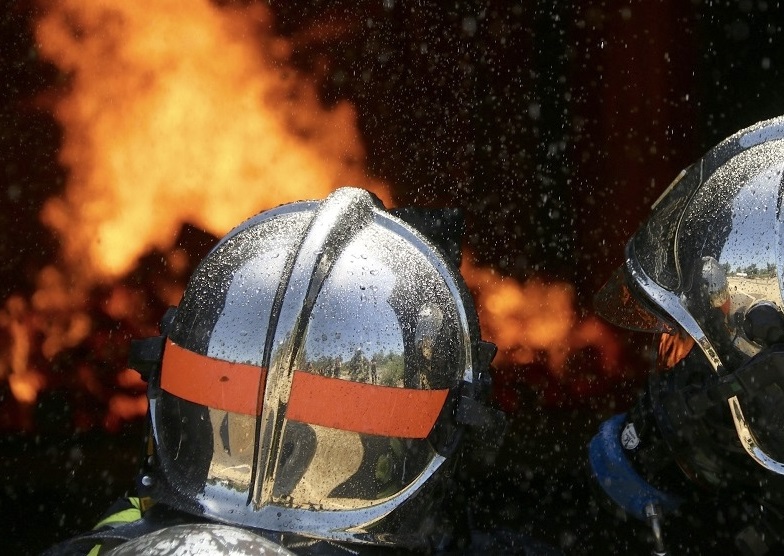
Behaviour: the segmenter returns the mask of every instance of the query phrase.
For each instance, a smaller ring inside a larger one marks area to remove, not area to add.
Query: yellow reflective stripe
[[[121,511],[111,515],[101,521],[94,526],[94,530],[107,525],[112,525],[132,522],[141,519],[141,513],[140,509],[136,507],[132,507]]]
[[[108,525],[115,525],[132,522],[141,519],[142,510],[142,506],[145,501],[141,500],[137,497],[128,497],[127,499],[132,507],[115,513],[102,520],[93,527],[93,531]],[[97,543],[88,553],[86,556],[98,556],[102,545]]]
[[[108,516],[96,524],[93,528],[93,531],[103,526],[109,525],[113,525],[132,522],[141,518],[142,508],[142,501],[137,497],[128,497],[126,500],[130,503],[132,507],[117,512]]]

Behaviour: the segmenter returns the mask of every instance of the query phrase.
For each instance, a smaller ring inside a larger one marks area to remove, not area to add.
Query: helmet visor
[[[597,294],[594,301],[598,313],[611,323],[634,331],[672,333],[678,326],[666,308],[662,307],[658,299],[669,292],[674,296],[681,285],[680,265],[677,256],[677,237],[682,217],[689,201],[699,186],[702,168],[696,165],[682,171],[654,204],[648,221],[632,238],[627,246],[627,264],[616,270],[607,283]],[[655,296],[648,292],[645,283],[651,283],[660,294]],[[672,299],[669,304],[677,303],[677,299]]]
[[[635,331],[671,333],[675,328],[675,323],[663,316],[659,316],[653,308],[653,304],[645,301],[645,297],[641,292],[635,293],[630,285],[634,283],[627,279],[625,270],[623,266],[614,272],[608,281],[595,296],[594,301],[597,311],[603,318],[620,327]]]
[[[780,194],[784,164],[784,140],[752,145],[742,144],[743,137],[718,148],[682,173],[653,206],[650,217],[627,244],[625,265],[597,295],[597,311],[612,322],[628,329],[671,333],[679,327],[697,342],[718,373],[722,367],[732,369],[760,349],[748,341],[740,324],[747,309],[754,300],[766,299],[783,308],[778,276],[782,261]]]

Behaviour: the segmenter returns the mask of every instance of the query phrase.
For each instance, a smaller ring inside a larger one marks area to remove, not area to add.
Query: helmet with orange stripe
[[[500,416],[484,403],[494,346],[481,341],[473,302],[458,271],[459,245],[448,231],[461,225],[454,212],[442,211],[426,235],[406,222],[421,213],[387,211],[375,197],[361,189],[341,188],[322,201],[292,203],[264,212],[240,225],[219,241],[193,273],[179,306],[166,317],[161,336],[133,344],[133,365],[149,378],[150,452],[140,478],[145,493],[155,500],[193,514],[243,526],[337,541],[416,547],[432,546],[451,534],[440,503],[449,493],[450,476],[466,425],[496,426]]]

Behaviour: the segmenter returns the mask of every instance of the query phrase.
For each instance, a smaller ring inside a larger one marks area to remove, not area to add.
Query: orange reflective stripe
[[[265,369],[252,365],[222,361],[187,350],[168,340],[164,352],[161,373],[161,385],[162,389],[183,399],[217,409],[249,415],[259,415],[261,408],[261,397],[266,377]]]
[[[430,432],[446,400],[448,390],[423,390],[382,386],[326,377],[301,371],[295,371],[286,415],[287,419],[354,432],[404,438],[425,438]],[[267,370],[252,365],[222,361],[187,350],[167,339],[161,370],[161,387],[169,393],[189,401],[217,409],[249,415],[260,415],[261,401]]]
[[[405,438],[425,438],[430,432],[445,402],[449,390],[422,390],[382,386],[331,378],[300,371],[295,371],[286,417],[292,420],[355,432]]]

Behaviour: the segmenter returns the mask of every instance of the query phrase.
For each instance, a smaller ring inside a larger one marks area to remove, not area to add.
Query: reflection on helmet
[[[719,487],[737,480],[758,487],[762,477],[784,474],[784,435],[778,433],[780,408],[784,398],[784,352],[779,344],[784,338],[782,283],[784,279],[784,217],[781,213],[782,177],[784,170],[784,117],[762,122],[729,137],[680,175],[654,205],[649,218],[627,244],[625,264],[596,296],[597,309],[609,320],[627,328],[665,333],[659,352],[659,366],[672,372],[654,379],[648,393],[658,425],[683,469],[694,478]]]
[[[202,523],[176,525],[152,532],[129,541],[106,552],[107,556],[281,556],[294,556],[294,553],[260,536],[245,530],[225,525]]]
[[[238,226],[219,242],[194,272],[175,317],[167,328],[161,367],[150,379],[151,457],[142,479],[152,497],[189,512],[247,526],[337,540],[409,546],[425,545],[436,524],[421,515],[436,515],[434,506],[451,469],[461,432],[453,407],[467,392],[472,400],[478,396],[483,370],[477,319],[469,294],[454,265],[424,235],[386,211],[376,199],[363,190],[343,188],[321,202],[292,203],[264,213]]]

